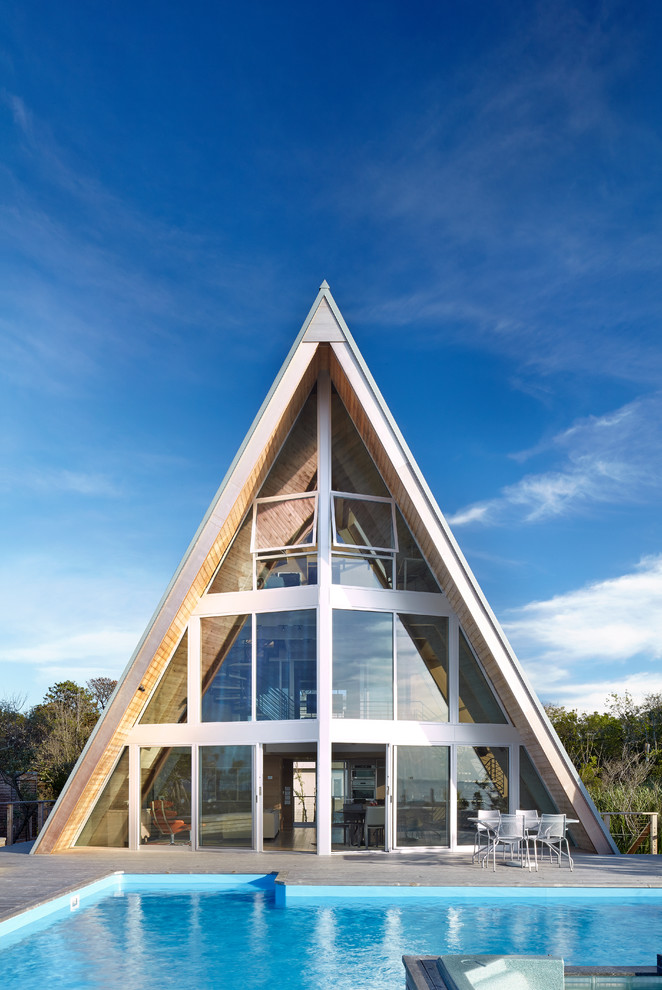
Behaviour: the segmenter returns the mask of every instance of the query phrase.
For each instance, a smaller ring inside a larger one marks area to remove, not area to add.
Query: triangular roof
[[[505,710],[560,810],[579,821],[576,833],[583,846],[603,854],[617,851],[466,561],[362,357],[325,280],[288,355],[125,670],[115,692],[64,789],[33,851],[43,853],[69,848],[95,802],[133,726],[183,634],[191,614],[201,598],[283,444],[321,370],[325,368],[439,584],[446,595]]]

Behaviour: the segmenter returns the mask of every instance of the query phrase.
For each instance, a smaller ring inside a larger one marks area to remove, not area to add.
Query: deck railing
[[[642,852],[658,853],[658,812],[630,812],[618,811],[602,813],[602,817],[621,851],[630,854]]]
[[[54,800],[36,800],[0,802],[0,809],[6,809],[5,821],[6,825],[5,829],[6,843],[7,847],[18,841],[29,841],[35,838],[39,833],[54,804]],[[3,840],[0,836],[0,844],[3,844]]]

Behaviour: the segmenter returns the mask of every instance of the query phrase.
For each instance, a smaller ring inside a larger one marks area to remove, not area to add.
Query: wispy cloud
[[[23,468],[5,470],[0,477],[0,491],[11,491],[16,494],[27,491],[52,495],[56,493],[66,493],[99,498],[117,498],[123,494],[123,488],[112,478],[102,474],[71,470],[63,468]]]
[[[538,691],[546,699],[574,703],[581,698],[585,707],[602,702],[609,692],[623,693],[626,689],[638,695],[662,690],[662,673],[658,662],[662,657],[662,555],[644,558],[632,572],[556,596],[546,601],[532,602],[520,608],[509,610],[504,619],[504,628]]]
[[[660,134],[645,128],[613,98],[614,92],[635,68],[637,57],[636,28],[608,15],[608,5],[580,10],[576,3],[528,4],[525,15],[509,20],[509,31],[466,76],[446,72],[415,101],[420,110],[397,119],[381,144],[364,147],[343,205],[376,224],[383,222],[403,246],[398,258],[389,257],[392,291],[367,304],[361,315],[378,325],[407,326],[411,344],[422,348],[450,342],[506,355],[532,374],[577,373],[659,383],[662,369],[655,327],[662,266],[657,231],[637,218],[650,216],[650,203],[658,202],[653,178],[639,163],[660,159]]]
[[[473,524],[492,525],[518,518],[530,523],[579,512],[596,503],[631,504],[658,498],[662,489],[662,392],[633,401],[608,415],[583,419],[534,449],[512,455],[515,461],[525,462],[542,455],[550,456],[561,462],[558,467],[538,474],[527,474],[518,482],[503,489],[498,497],[462,508],[448,517],[449,524],[456,527]]]
[[[83,553],[70,551],[66,556],[26,554],[3,561],[0,571],[0,594],[3,604],[3,640],[0,652],[0,696],[28,694],[27,704],[36,704],[48,687],[58,680],[72,678],[81,683],[98,674],[117,678],[125,667],[160,596],[159,582],[165,579],[128,562],[120,567],[106,556],[96,567]]]
[[[569,679],[566,673],[562,673],[553,668],[537,668],[526,665],[538,694],[543,703],[559,704],[571,709],[587,712],[604,712],[608,709],[612,695],[624,696],[627,692],[636,702],[641,702],[647,695],[662,692],[662,678],[658,678],[654,672],[643,670],[631,673],[614,670],[611,677],[604,669],[598,674],[591,670],[581,672],[582,680],[574,682]]]
[[[0,292],[0,343],[5,359],[0,365],[0,376],[33,390],[54,393],[75,388],[78,392],[113,368],[129,369],[146,361],[175,364],[180,378],[193,372],[192,349],[182,348],[182,341],[189,333],[231,349],[244,345],[235,332],[242,313],[250,312],[259,292],[275,275],[276,264],[262,259],[254,247],[249,258],[225,244],[223,231],[200,225],[193,230],[161,216],[144,200],[138,206],[131,198],[111,189],[69,148],[62,145],[47,123],[39,118],[18,94],[1,92],[0,107],[12,121],[10,151],[0,165],[0,178],[8,193],[0,205],[0,238],[9,245]]]

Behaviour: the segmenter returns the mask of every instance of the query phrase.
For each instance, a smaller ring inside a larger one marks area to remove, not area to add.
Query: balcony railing
[[[0,802],[0,843],[8,846],[20,841],[30,841],[37,837],[55,802],[51,800],[36,800]],[[3,818],[5,823],[4,836],[2,826]]]

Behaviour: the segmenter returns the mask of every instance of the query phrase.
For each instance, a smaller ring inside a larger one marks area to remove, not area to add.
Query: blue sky
[[[600,709],[611,692],[662,692],[662,183],[662,8],[658,3],[524,2],[299,3],[82,3],[12,2],[0,6],[0,591],[2,632],[0,694],[36,703],[56,680],[120,675],[325,278],[443,511],[542,700]]]

